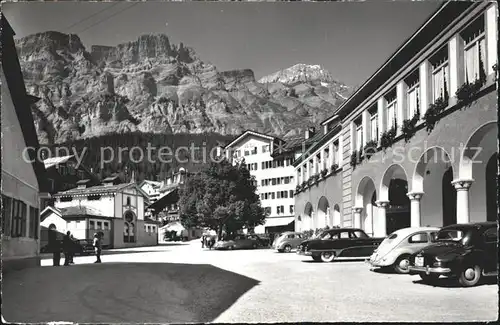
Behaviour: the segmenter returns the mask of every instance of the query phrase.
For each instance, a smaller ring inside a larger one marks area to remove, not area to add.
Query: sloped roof
[[[73,155],[67,155],[69,156],[54,157],[48,158],[43,161],[44,164],[46,169],[47,169],[58,164],[66,162],[73,157],[75,156]]]
[[[49,188],[46,176],[46,170],[42,161],[38,158],[36,153],[38,148],[40,147],[33,118],[31,110],[31,105],[40,99],[26,93],[26,89],[18,56],[15,45],[14,38],[15,33],[3,13],[1,16],[1,25],[2,71],[5,76],[6,82],[6,87],[9,91],[22,132],[25,144],[27,148],[34,148],[35,150],[28,150],[28,154],[31,160],[33,169],[36,176],[39,189],[39,192],[49,192]]]
[[[273,140],[277,140],[284,141],[279,138],[274,136],[268,135],[254,131],[251,130],[247,130],[235,138],[224,147],[225,148],[227,148],[236,143],[248,135],[253,135],[259,137],[268,139]]]
[[[70,206],[72,207],[60,208],[58,209],[63,217],[72,216],[90,216],[105,217],[109,217],[111,216],[106,216],[103,212],[95,208],[86,206]]]
[[[99,185],[86,188],[76,188],[56,193],[52,196],[56,197],[61,196],[84,195],[97,194],[112,193],[120,191],[128,187],[135,185],[136,184],[132,182],[128,183],[113,185]],[[141,190],[142,194],[144,192]]]

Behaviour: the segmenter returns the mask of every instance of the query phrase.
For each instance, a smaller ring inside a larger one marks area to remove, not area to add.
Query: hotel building
[[[260,196],[262,207],[265,208],[267,217],[264,225],[258,226],[254,229],[255,233],[274,232],[278,232],[286,230],[293,230],[294,214],[295,216],[294,197],[295,185],[293,164],[294,158],[293,154],[284,154],[274,158],[273,153],[286,145],[285,141],[275,137],[252,131],[247,131],[237,137],[224,147],[227,159],[236,164],[244,161],[251,175],[255,177],[258,195]]]
[[[404,227],[431,226],[497,220],[496,192],[497,168],[497,109],[497,28],[498,11],[496,2],[446,2],[406,41],[388,59],[331,117],[322,122],[323,132],[309,150],[294,162],[297,190],[295,197],[296,217],[295,230],[316,229],[328,224],[363,228],[369,235],[382,236]]]

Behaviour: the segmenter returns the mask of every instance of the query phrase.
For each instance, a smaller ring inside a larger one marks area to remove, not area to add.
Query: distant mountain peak
[[[330,83],[340,83],[332,77],[329,71],[316,64],[314,65],[300,63],[292,66],[288,68],[278,71],[267,76],[263,77],[258,81],[261,83],[274,83],[278,82],[289,85],[294,84],[300,82],[312,82],[320,84],[324,86],[328,85]]]

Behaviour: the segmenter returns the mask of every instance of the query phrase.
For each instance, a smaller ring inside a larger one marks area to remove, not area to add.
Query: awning
[[[183,231],[186,230],[183,225],[179,222],[177,221],[175,221],[170,223],[160,228],[160,230],[169,231],[174,231],[178,233]]]
[[[265,223],[264,226],[267,227],[285,226],[290,224],[290,223],[294,222],[295,218],[294,216],[291,216],[287,217],[275,217],[267,218]]]

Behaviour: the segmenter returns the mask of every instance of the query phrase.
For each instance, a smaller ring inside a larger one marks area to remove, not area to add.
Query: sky
[[[32,2],[2,3],[2,11],[19,37],[50,30],[78,34],[89,52],[91,45],[114,45],[135,40],[142,34],[167,34],[172,44],[182,42],[195,50],[200,58],[215,65],[219,71],[248,68],[253,70],[257,79],[298,63],[317,64],[330,71],[334,78],[351,86],[359,85],[371,76],[401,44],[413,34],[439,6],[440,2],[429,1],[411,2],[402,1],[390,2],[377,0],[368,2],[302,2],[247,3],[221,2],[55,2]]]

